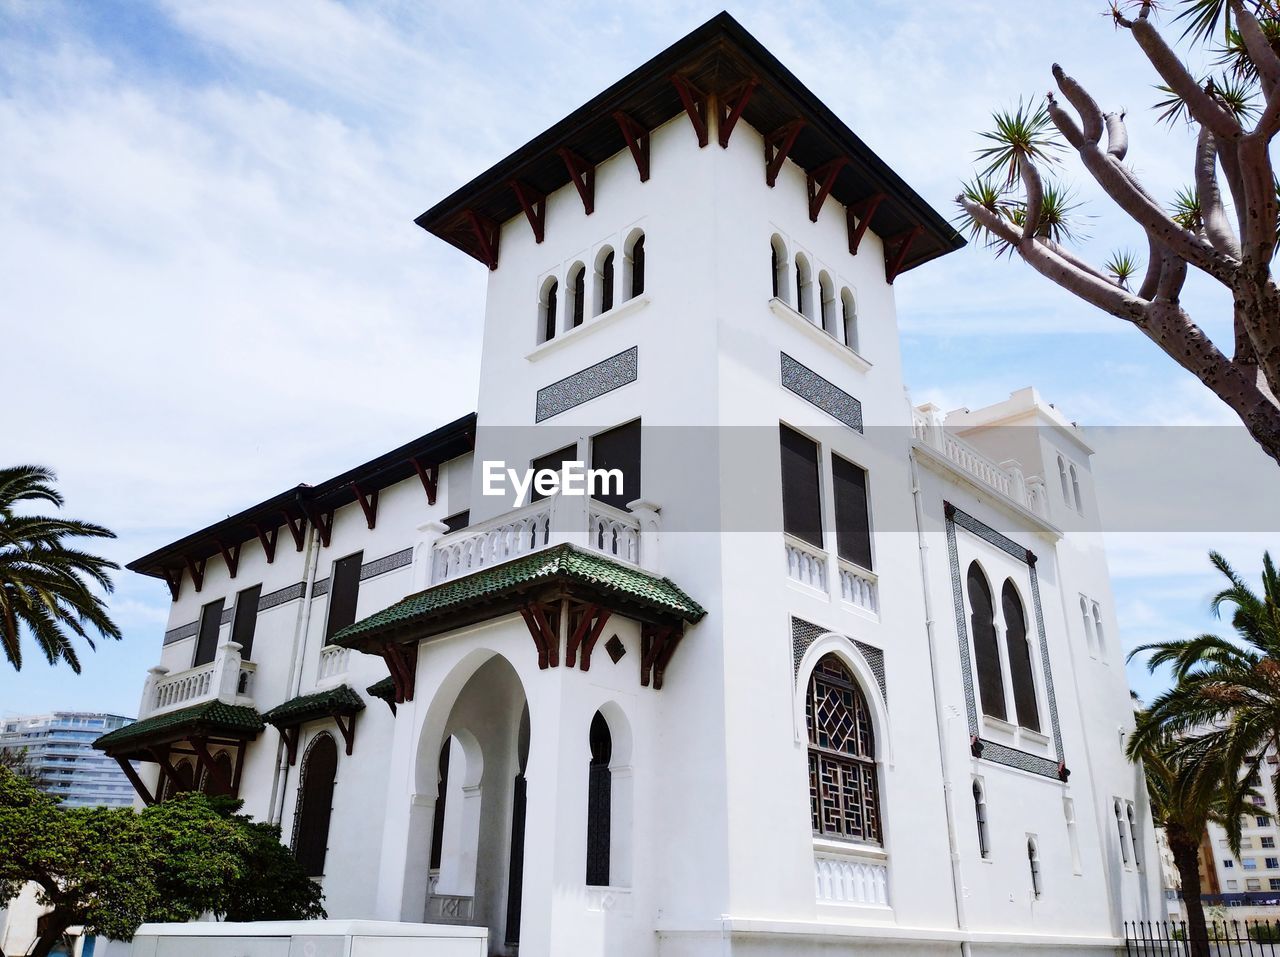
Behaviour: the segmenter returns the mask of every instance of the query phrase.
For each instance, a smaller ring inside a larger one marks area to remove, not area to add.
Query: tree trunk
[[[1186,910],[1188,943],[1191,957],[1211,957],[1202,901],[1198,854],[1199,841],[1183,828],[1176,825],[1166,826],[1166,835],[1181,882],[1181,896]]]

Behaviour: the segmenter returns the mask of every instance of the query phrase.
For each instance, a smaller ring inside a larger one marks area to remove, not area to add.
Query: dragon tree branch
[[[1280,86],[1280,59],[1272,48],[1260,24],[1253,14],[1241,0],[1229,0],[1229,4],[1238,24],[1238,30],[1249,57],[1257,70],[1264,94],[1269,99]]]
[[[1201,209],[1201,216],[1208,239],[1218,251],[1237,260],[1241,258],[1240,244],[1230,225],[1222,200],[1216,175],[1217,161],[1216,141],[1211,131],[1202,125],[1199,133],[1196,150],[1194,176]]]

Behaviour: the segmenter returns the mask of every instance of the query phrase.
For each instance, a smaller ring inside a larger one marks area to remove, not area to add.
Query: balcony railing
[[[827,556],[825,551],[801,540],[788,535],[785,540],[785,548],[788,576],[793,580],[823,592],[827,592]]]
[[[350,649],[336,645],[327,645],[322,648],[319,655],[318,674],[318,680],[323,680],[343,675],[347,670],[350,653]]]
[[[888,906],[888,868],[886,860],[839,854],[815,853],[815,895],[818,903],[844,905]]]
[[[173,673],[161,665],[150,669],[144,688],[140,709],[140,718],[213,700],[220,700],[230,703],[251,703],[256,664],[241,659],[239,643],[228,641],[219,646],[211,662]]]
[[[466,575],[554,545],[570,543],[597,551],[622,562],[656,572],[657,524],[658,507],[643,501],[631,502],[629,512],[583,496],[556,495],[505,513],[483,522],[440,537],[432,544],[430,582],[436,584]]]
[[[878,600],[877,575],[854,564],[841,559],[839,563],[839,571],[841,599],[856,607],[874,614],[878,614]]]
[[[789,535],[784,535],[784,545],[788,577],[792,580],[824,594],[831,594],[831,584],[837,585],[840,600],[858,610],[874,615],[879,615],[878,590],[878,578],[874,573],[844,559],[834,558],[824,549]],[[828,571],[834,560],[836,572],[834,583]]]

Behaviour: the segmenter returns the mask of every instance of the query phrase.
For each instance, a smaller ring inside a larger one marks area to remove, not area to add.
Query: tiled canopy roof
[[[262,719],[277,728],[296,725],[319,718],[353,714],[365,708],[365,704],[357,692],[348,685],[343,684],[338,687],[294,698],[264,713]]]
[[[394,679],[389,676],[368,686],[366,690],[369,695],[391,703],[395,702],[395,688]]]
[[[260,714],[252,707],[233,705],[214,700],[141,720],[103,735],[94,741],[93,746],[109,754],[115,754],[137,745],[161,742],[199,734],[209,734],[251,739],[256,737],[263,729],[264,725]]]
[[[353,648],[374,637],[391,638],[398,632],[412,632],[412,636],[424,637],[447,629],[432,625],[442,622],[451,627],[458,615],[487,605],[500,615],[525,593],[542,584],[563,583],[598,596],[602,601],[619,606],[618,610],[667,621],[698,622],[706,611],[670,580],[621,564],[600,554],[565,544],[538,551],[424,590],[340,631],[333,640],[338,644]]]

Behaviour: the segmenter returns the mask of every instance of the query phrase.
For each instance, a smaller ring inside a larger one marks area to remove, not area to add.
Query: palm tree
[[[1150,711],[1138,713],[1137,730],[1127,743],[1127,754],[1131,761],[1142,763],[1154,825],[1163,828],[1181,880],[1182,895],[1187,915],[1188,941],[1192,957],[1208,957],[1210,952],[1202,902],[1198,855],[1201,839],[1209,822],[1224,826],[1233,854],[1240,855],[1241,817],[1251,809],[1254,792],[1245,781],[1239,781],[1239,766],[1228,765],[1221,754],[1202,738],[1180,739],[1161,727]],[[1231,780],[1233,787],[1223,788],[1223,780]]]
[[[110,530],[87,522],[29,514],[29,503],[45,502],[61,508],[64,499],[54,486],[56,477],[53,471],[41,466],[23,465],[0,469],[0,646],[16,671],[23,663],[21,635],[28,632],[51,665],[62,659],[78,674],[81,665],[71,639],[76,635],[95,648],[90,629],[105,638],[121,639],[121,632],[108,615],[104,600],[93,586],[108,594],[113,588],[108,572],[119,569],[117,564],[75,547],[74,538],[115,538]]]

